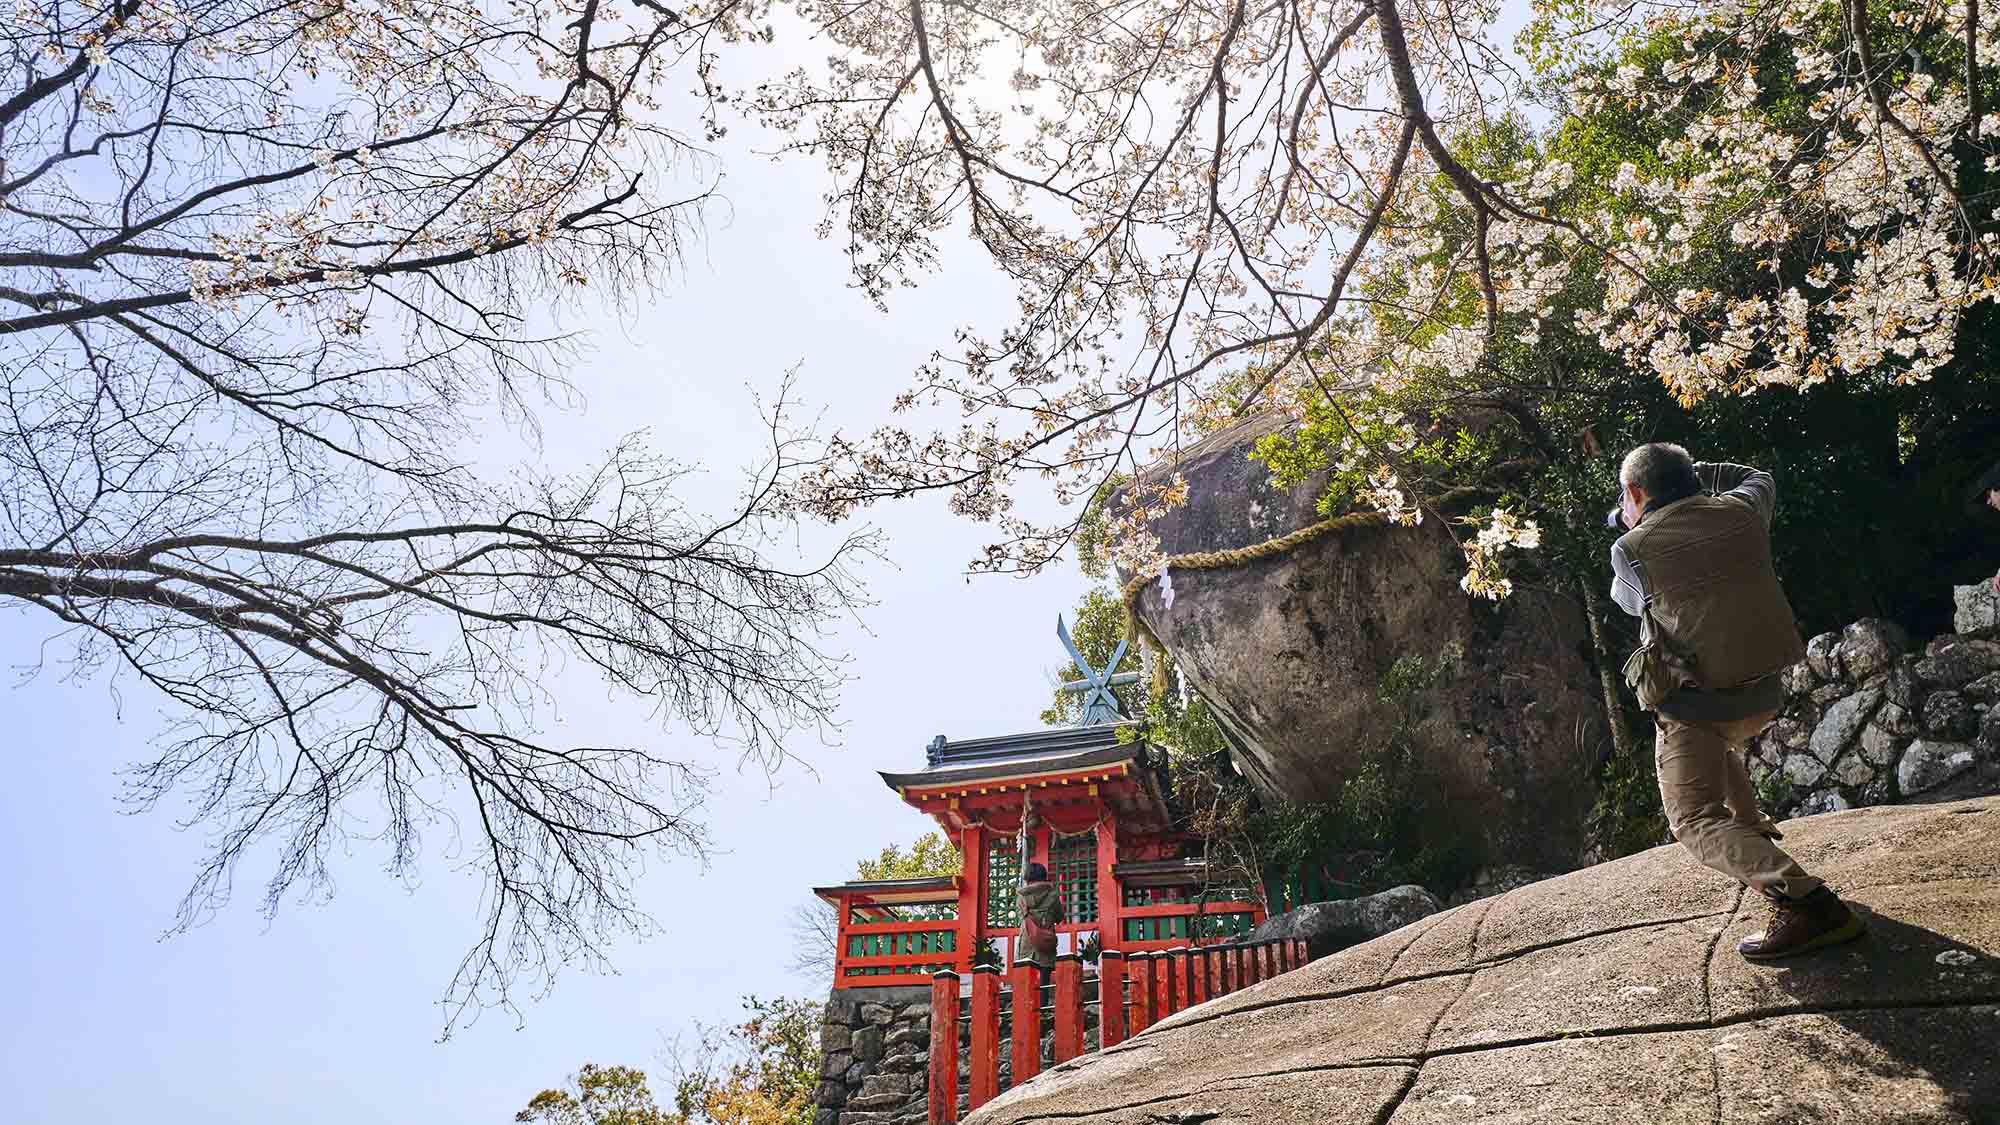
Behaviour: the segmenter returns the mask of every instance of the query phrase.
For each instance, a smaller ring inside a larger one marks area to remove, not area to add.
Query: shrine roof
[[[1022,734],[952,741],[940,736],[926,748],[927,765],[922,771],[903,773],[883,771],[880,775],[892,789],[919,788],[1085,770],[1127,761],[1147,766],[1151,761],[1144,741],[1120,739],[1120,731],[1138,728],[1138,723],[1119,723],[1085,727],[1053,728]]]
[[[957,893],[957,876],[945,876],[888,880],[863,880],[825,887],[815,887],[812,892],[815,896],[836,903],[842,894],[853,893],[875,903],[912,902],[938,900],[940,896],[955,897]]]

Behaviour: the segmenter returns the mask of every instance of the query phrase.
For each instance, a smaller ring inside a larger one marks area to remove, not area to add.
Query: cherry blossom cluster
[[[1502,555],[1509,550],[1535,550],[1541,545],[1541,531],[1536,522],[1496,506],[1484,521],[1468,517],[1465,522],[1478,528],[1476,534],[1462,544],[1468,567],[1459,585],[1467,594],[1497,601],[1513,593],[1513,582],[1507,575]]]

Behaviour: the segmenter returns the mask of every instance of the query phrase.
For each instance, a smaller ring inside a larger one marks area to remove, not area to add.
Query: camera
[[[1615,530],[1622,530],[1622,506],[1613,506],[1606,515],[1606,527]]]

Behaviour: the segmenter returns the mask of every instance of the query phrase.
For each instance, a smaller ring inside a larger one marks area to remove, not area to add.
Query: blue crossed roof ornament
[[[1115,672],[1128,650],[1128,640],[1121,639],[1109,661],[1101,670],[1093,667],[1076,646],[1060,613],[1057,634],[1075,665],[1081,671],[1084,679],[1062,683],[1061,690],[1083,693],[1082,711],[1077,725],[1084,727],[1121,722],[1127,719],[1112,689],[1138,682],[1138,674]]]

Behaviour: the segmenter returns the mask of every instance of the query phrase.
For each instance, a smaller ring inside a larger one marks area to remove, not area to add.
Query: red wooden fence
[[[1186,948],[1126,954],[1109,950],[1100,955],[1097,979],[1100,1043],[1111,1047],[1180,1011],[1296,969],[1307,961],[1303,940],[1259,944]],[[1047,979],[1031,961],[1016,962],[1004,990],[998,969],[986,965],[972,971],[970,987],[968,1105],[975,1110],[1000,1094],[999,1065],[1003,1007],[1011,1030],[1012,1084],[1029,1081],[1040,1071],[1045,1006],[1054,1030],[1054,1061],[1059,1064],[1084,1054],[1088,1002],[1082,963],[1074,954],[1059,957]],[[958,1054],[961,1001],[959,974],[942,970],[933,976],[928,1108],[931,1125],[958,1121]]]

